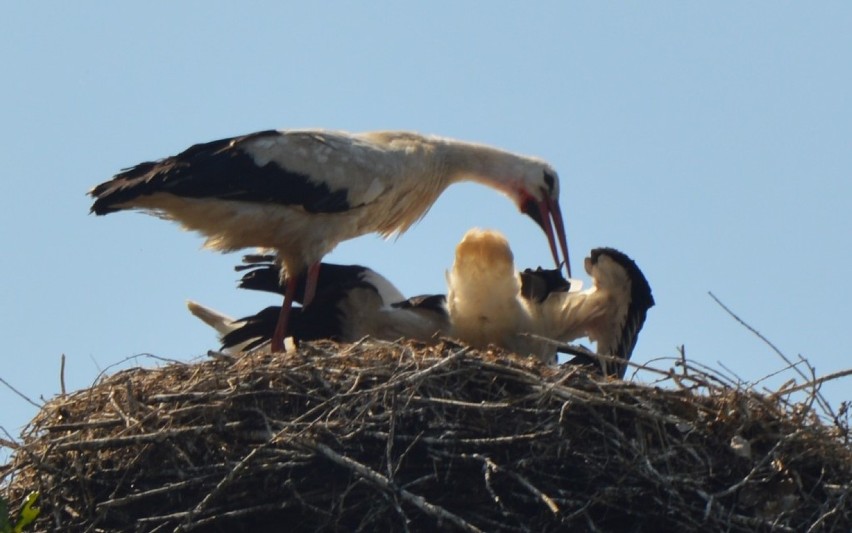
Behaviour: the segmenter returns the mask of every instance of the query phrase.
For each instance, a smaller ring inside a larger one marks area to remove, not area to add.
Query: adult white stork
[[[556,172],[545,161],[478,144],[407,132],[352,133],[320,130],[267,131],[195,145],[177,155],[154,162],[140,163],[90,190],[95,200],[90,210],[99,216],[124,209],[141,209],[178,222],[185,228],[205,235],[205,247],[226,252],[253,246],[275,250],[287,290],[271,343],[272,351],[281,351],[299,274],[307,271],[304,302],[309,305],[315,292],[320,260],[340,242],[374,231],[385,237],[400,234],[425,215],[438,196],[452,183],[469,180],[489,185],[508,196],[545,231],[556,266],[561,266],[557,242],[570,276],[567,242],[559,202],[559,184]]]
[[[405,338],[431,342],[449,329],[443,295],[416,297],[407,300],[390,281],[371,269],[357,265],[341,265],[322,263],[319,273],[315,298],[310,307],[293,307],[286,334],[298,341],[328,339],[344,342],[353,342],[366,336],[386,340]],[[251,316],[235,319],[190,300],[187,304],[190,312],[219,332],[223,350],[233,352],[256,348],[269,341],[272,330],[280,313],[280,306],[271,306]],[[250,269],[243,277],[239,284],[241,288],[279,293],[284,290],[279,279],[277,265],[270,261],[272,257],[250,256],[241,270]],[[296,302],[302,296],[297,293]]]

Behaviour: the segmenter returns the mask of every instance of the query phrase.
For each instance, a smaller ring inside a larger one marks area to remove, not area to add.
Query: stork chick
[[[530,330],[532,326],[530,314],[525,302],[521,297],[521,282],[515,267],[513,254],[505,237],[497,231],[474,229],[467,232],[456,248],[454,264],[447,275],[448,290],[447,306],[452,326],[451,335],[475,347],[483,347],[492,344],[520,353],[525,349],[526,341],[518,337],[518,332]]]
[[[322,130],[263,131],[196,145],[175,156],[134,166],[88,192],[95,200],[90,210],[98,216],[125,209],[142,209],[177,222],[184,228],[206,236],[205,247],[224,252],[255,246],[275,251],[286,289],[280,315],[272,337],[271,350],[280,352],[297,289],[297,280],[305,272],[304,305],[310,305],[316,290],[321,259],[343,241],[372,232],[387,237],[402,233],[424,216],[445,188],[458,181],[475,181],[494,188],[513,199],[519,210],[532,218],[544,231],[557,266],[561,265],[557,243],[570,276],[568,249],[559,202],[559,184],[556,172],[544,161],[477,144],[407,132],[352,133]]]
[[[648,281],[634,261],[623,253],[612,248],[595,248],[584,261],[585,269],[592,279],[593,286],[585,291],[553,293],[533,309],[536,334],[563,342],[567,342],[585,336],[596,343],[596,354],[618,357],[626,362],[630,359],[648,311],[655,304]],[[628,365],[611,361],[603,361],[599,364],[604,375],[614,375],[622,379]]]
[[[631,356],[648,309],[654,305],[649,284],[636,264],[624,254],[611,248],[595,248],[585,262],[586,271],[592,278],[593,286],[585,291],[571,292],[570,285],[558,272],[529,269],[520,275],[515,269],[512,252],[506,239],[499,232],[475,229],[468,232],[457,247],[454,265],[448,276],[448,306],[452,335],[474,346],[481,347],[493,344],[522,355],[532,355],[547,363],[556,362],[557,346],[585,336],[596,343],[597,354],[616,356],[627,361]],[[623,376],[627,366],[611,362],[602,367],[603,374]]]

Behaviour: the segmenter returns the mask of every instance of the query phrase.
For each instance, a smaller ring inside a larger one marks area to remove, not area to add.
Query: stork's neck
[[[443,159],[449,182],[453,183],[461,181],[475,181],[495,188],[513,197],[525,176],[533,175],[544,166],[543,162],[534,158],[523,156],[480,144],[446,140],[440,143]]]

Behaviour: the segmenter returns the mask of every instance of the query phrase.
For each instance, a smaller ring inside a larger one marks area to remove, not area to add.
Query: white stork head
[[[571,272],[566,233],[564,227],[564,223],[559,202],[559,181],[556,171],[545,162],[535,159],[530,159],[526,165],[518,165],[517,178],[510,181],[510,186],[504,190],[513,200],[521,212],[530,217],[544,232],[548,240],[552,255],[558,268],[564,264],[570,278]],[[560,261],[559,250],[563,254]]]
[[[535,221],[546,234],[553,257],[558,267],[562,267],[557,250],[557,238],[569,278],[571,274],[570,261],[564,224],[559,203],[559,183],[556,171],[545,164],[540,174],[535,172],[525,180],[521,182],[524,186],[518,188],[515,199],[521,211]]]

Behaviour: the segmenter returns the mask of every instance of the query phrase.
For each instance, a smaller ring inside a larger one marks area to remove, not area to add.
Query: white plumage
[[[611,248],[595,248],[584,261],[585,269],[592,279],[594,285],[587,290],[575,293],[553,293],[537,308],[540,335],[565,341],[585,335],[596,344],[596,354],[613,356],[626,361],[630,359],[648,311],[655,303],[649,283],[635,262],[622,252]],[[604,374],[623,377],[627,368],[626,364],[600,359],[599,364]]]
[[[475,347],[482,348],[492,344],[526,355],[527,341],[519,337],[518,333],[531,330],[533,326],[528,304],[521,296],[521,281],[515,268],[513,254],[505,237],[498,232],[473,229],[466,233],[456,248],[454,263],[447,275],[447,306],[451,321],[451,335]]]
[[[351,133],[320,130],[266,131],[193,146],[180,154],[159,161],[142,163],[91,189],[90,193],[95,199],[91,211],[99,215],[126,209],[149,210],[206,236],[205,246],[222,252],[257,246],[274,250],[288,282],[281,314],[272,338],[272,350],[280,350],[296,289],[295,278],[306,272],[304,301],[309,305],[314,295],[320,260],[340,242],[374,231],[385,237],[401,233],[425,215],[438,196],[452,183],[468,180],[486,184],[510,197],[522,212],[533,218],[546,234],[554,260],[560,265],[560,250],[570,276],[567,242],[559,203],[559,185],[557,174],[546,162],[482,145],[406,132]]]
[[[597,344],[597,354],[614,356],[626,362],[630,358],[648,310],[654,303],[647,280],[632,260],[619,251],[609,248],[595,248],[584,262],[594,284],[586,291],[575,291],[557,271],[529,270],[519,273],[515,268],[512,252],[506,239],[499,232],[475,229],[469,231],[457,246],[454,263],[447,275],[448,295],[422,296],[406,300],[386,278],[366,267],[322,264],[316,300],[308,309],[296,308],[288,333],[298,340],[330,338],[340,341],[354,341],[366,336],[387,340],[409,338],[431,343],[441,336],[453,337],[478,348],[494,345],[522,355],[534,356],[549,364],[555,362],[557,350],[567,343],[585,336]],[[273,307],[237,321],[196,304],[190,304],[191,312],[218,330],[225,349],[236,350],[259,345],[267,340],[279,308]],[[272,262],[252,259],[240,287],[271,292],[283,291]],[[570,362],[578,364],[597,364],[603,374],[623,377],[626,365],[618,362],[579,356]]]
[[[584,262],[594,286],[584,291],[557,290],[538,298],[525,297],[521,290],[521,275],[516,271],[511,250],[505,237],[494,231],[474,229],[468,232],[457,247],[454,265],[448,276],[448,293],[447,302],[451,323],[451,334],[475,346],[494,344],[522,355],[533,355],[546,362],[555,362],[558,345],[586,337],[596,343],[597,354],[616,356],[626,361],[630,358],[648,309],[654,305],[650,287],[636,264],[624,254],[611,248],[595,248]],[[602,366],[603,373],[623,377],[626,366],[610,363]]]

